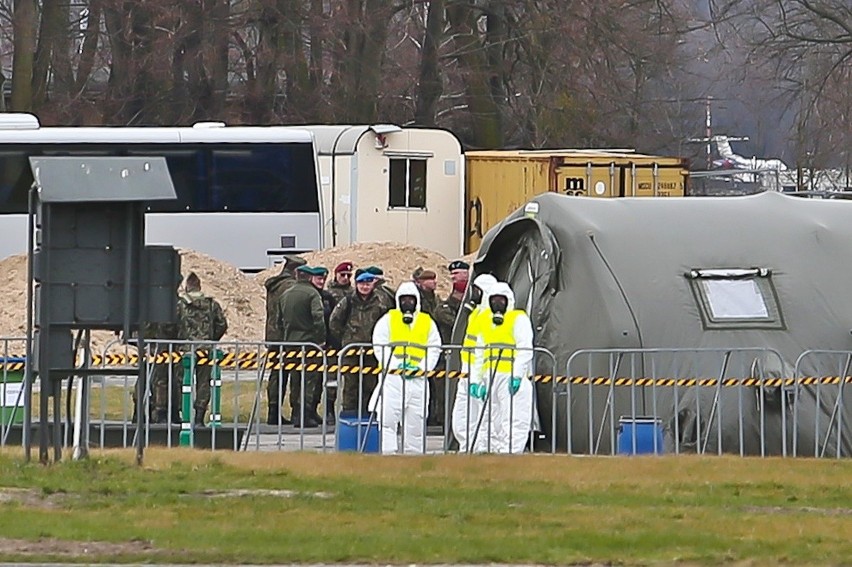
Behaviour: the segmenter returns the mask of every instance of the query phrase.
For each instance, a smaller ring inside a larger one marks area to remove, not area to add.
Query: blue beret
[[[364,272],[356,277],[356,283],[369,282],[373,282],[376,278],[376,276],[368,272]]]

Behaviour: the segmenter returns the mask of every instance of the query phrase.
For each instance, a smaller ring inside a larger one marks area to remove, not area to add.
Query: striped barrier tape
[[[588,386],[623,387],[719,387],[720,380],[716,378],[620,378],[577,376],[558,376],[539,374],[531,377],[534,382]],[[803,385],[839,385],[843,383],[852,384],[852,376],[820,376],[822,377],[778,378],[727,378],[721,379],[721,386],[727,388],[740,386],[753,387],[757,386],[772,387]],[[365,367],[331,364],[326,366],[321,364],[281,363],[269,359],[263,366],[268,370],[319,372],[370,375],[379,375],[384,371],[378,367]],[[398,370],[389,370],[388,374],[402,374],[406,373],[410,376],[443,379],[466,379],[469,374],[459,371],[438,370],[427,372],[420,371],[412,373]],[[258,360],[233,361],[229,366],[224,365],[227,355],[222,361],[220,368],[258,369],[260,364]],[[15,371],[23,369],[23,363],[17,362],[8,364],[0,363],[0,373],[4,370]],[[198,358],[196,365],[213,364],[214,359]]]

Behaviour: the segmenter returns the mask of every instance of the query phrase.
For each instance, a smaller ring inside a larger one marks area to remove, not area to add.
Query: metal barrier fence
[[[25,338],[10,337],[8,338],[0,338],[0,447],[10,444],[10,436],[18,425],[22,425],[25,420],[25,413],[28,406],[24,379],[27,360],[25,355],[27,343]]]
[[[454,345],[442,346],[442,359],[434,371],[408,373],[394,369],[382,369],[374,355],[372,343],[353,343],[345,346],[338,355],[336,383],[343,385],[338,423],[338,448],[387,453],[448,452],[456,448],[461,452],[485,452],[518,453],[527,448],[530,435],[538,423],[535,389],[532,380],[550,378],[555,375],[556,361],[552,353],[543,348],[525,349],[513,348],[517,352],[531,352],[533,368],[546,368],[550,374],[538,374],[521,381],[517,392],[509,394],[509,376],[497,372],[485,373],[483,400],[471,398],[467,388],[470,368],[460,362],[462,352],[474,353],[475,349],[465,349]],[[432,437],[441,443],[428,443],[427,417],[429,405],[428,378],[436,379],[445,400],[442,431]],[[340,447],[341,428],[352,428],[352,437],[357,446]],[[380,345],[392,349],[403,345]],[[446,370],[449,366],[460,370]],[[397,380],[393,376],[405,376]]]
[[[799,356],[795,364],[795,383],[787,386],[793,397],[793,441],[790,453],[794,456],[833,457],[838,458],[852,456],[852,396],[844,395],[847,385],[851,383],[852,351],[808,350]]]
[[[803,354],[793,369],[774,348],[701,348],[697,349],[617,349],[581,350],[572,354],[567,364],[567,376],[557,381],[551,393],[552,413],[552,449],[584,454],[679,453],[759,455],[825,455],[825,447],[835,447],[835,456],[850,456],[849,444],[852,438],[840,422],[850,409],[843,401],[842,391],[849,372],[820,377],[812,372],[804,377],[805,362],[818,355],[813,350]],[[825,403],[830,400],[835,410],[827,418]],[[822,450],[817,447],[816,439],[823,439]],[[810,401],[807,394],[813,391],[816,397]],[[832,431],[825,427],[829,423],[836,428]],[[638,429],[642,424],[645,436]],[[852,353],[832,353],[844,356]]]
[[[134,347],[115,340],[79,362],[106,371],[90,379],[90,407],[80,406],[80,378],[74,379],[63,393],[62,437],[65,446],[130,447],[137,443],[233,450],[291,450],[392,452],[397,440],[400,452],[520,452],[526,447],[571,454],[680,453],[844,457],[852,456],[852,398],[844,393],[852,367],[852,351],[806,351],[792,364],[786,364],[777,350],[762,348],[652,349],[593,349],[577,351],[567,361],[564,375],[557,375],[556,357],[546,349],[534,348],[532,386],[517,396],[505,396],[506,376],[484,376],[487,394],[483,401],[468,396],[468,367],[460,364],[461,346],[442,346],[442,361],[432,373],[415,372],[400,380],[407,371],[379,369],[371,344],[351,344],[337,350],[323,350],[318,344],[302,343],[147,341],[147,377],[141,399],[136,404],[134,383],[125,375],[109,375],[109,368],[126,368],[139,362]],[[25,338],[0,338],[0,375],[2,410],[0,428],[3,444],[17,444],[23,432],[24,411],[31,405],[36,424],[39,406],[24,399]],[[429,379],[445,399],[442,426],[427,426]],[[398,412],[396,398],[415,400],[416,412]],[[204,426],[192,426],[198,406],[208,410]],[[261,417],[270,400],[281,411]],[[315,405],[321,412],[314,427],[308,418]],[[142,439],[136,439],[135,418],[143,420]],[[288,384],[295,415],[286,415]],[[72,417],[82,413],[85,419],[73,424]],[[37,381],[32,396],[40,395]]]

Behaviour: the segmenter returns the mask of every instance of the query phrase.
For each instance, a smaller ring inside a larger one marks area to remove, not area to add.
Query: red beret
[[[334,273],[348,272],[352,272],[354,266],[352,262],[342,262],[336,266],[334,270]]]

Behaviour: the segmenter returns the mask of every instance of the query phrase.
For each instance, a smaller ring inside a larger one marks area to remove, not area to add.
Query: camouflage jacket
[[[322,345],[326,338],[326,327],[321,296],[318,290],[309,281],[298,281],[280,296],[278,303],[278,311],[279,315],[278,328],[280,340],[284,342],[307,342]]]
[[[382,280],[381,282],[377,283],[374,293],[377,295],[386,312],[392,309],[396,308],[396,298],[395,296],[396,292]]]
[[[438,302],[437,297],[435,292],[431,290],[426,290],[418,287],[418,291],[420,292],[421,302],[421,311],[431,316],[433,316],[437,307]]]
[[[442,340],[443,344],[452,344],[452,330],[461,306],[462,298],[451,294],[446,299],[438,303],[432,316],[438,327]]]
[[[157,340],[158,342],[153,348],[158,352],[163,352],[169,349],[168,340],[179,340],[179,319],[180,315],[179,312],[175,314],[175,322],[148,322],[143,325],[143,336],[146,341]]]
[[[294,273],[290,270],[282,270],[280,275],[270,277],[265,283],[267,292],[266,299],[266,312],[265,341],[270,342],[282,341],[280,334],[278,323],[280,318],[279,313],[279,300],[282,294],[288,289],[294,285],[296,281]]]
[[[331,315],[329,325],[331,334],[340,340],[342,345],[354,343],[372,343],[372,332],[376,322],[387,312],[386,303],[382,301],[378,290],[374,290],[370,295],[365,298],[361,297],[357,292],[345,296],[335,307]]]
[[[221,305],[213,298],[207,296],[200,291],[181,294],[178,303],[178,335],[181,340],[193,340],[204,341],[213,340],[218,341],[227,332],[228,324]]]
[[[353,292],[353,287],[349,284],[343,285],[339,284],[335,281],[331,281],[327,286],[327,292],[333,296],[335,304],[344,298],[343,297]]]

